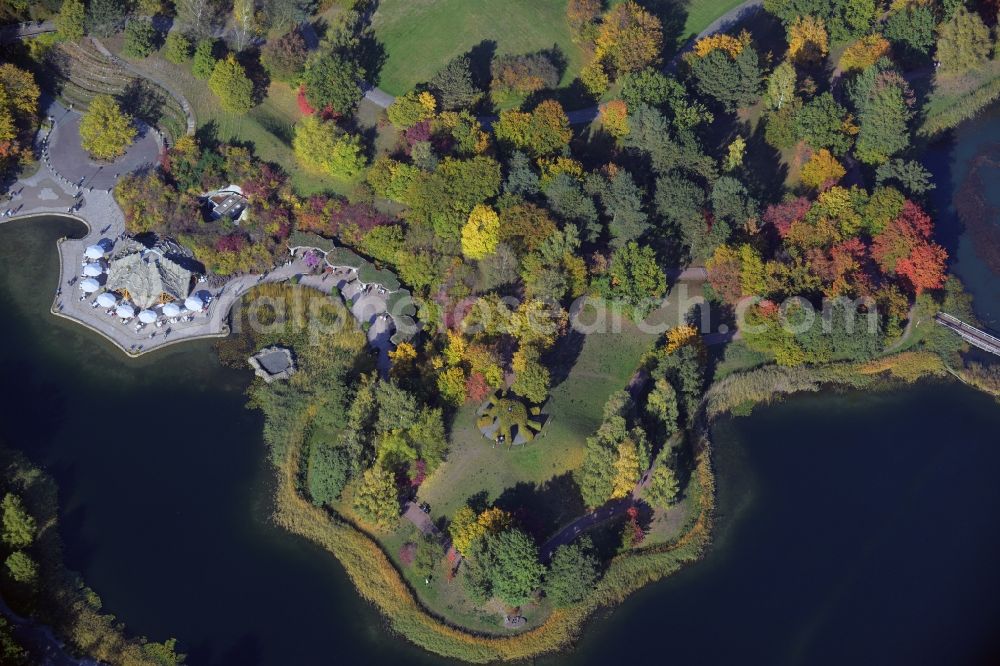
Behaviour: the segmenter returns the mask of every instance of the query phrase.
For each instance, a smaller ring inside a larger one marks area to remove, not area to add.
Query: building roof
[[[190,293],[192,273],[171,260],[154,251],[136,251],[114,258],[110,263],[108,274],[107,288],[112,291],[121,292],[138,307],[146,309],[159,304],[176,300],[184,300]]]
[[[292,351],[284,347],[272,346],[263,349],[249,358],[249,363],[254,370],[255,374],[269,383],[277,380],[286,379],[296,372],[296,368]]]

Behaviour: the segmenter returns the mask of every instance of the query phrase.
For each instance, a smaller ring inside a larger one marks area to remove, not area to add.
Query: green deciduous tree
[[[389,530],[395,525],[399,514],[399,505],[396,485],[393,473],[377,464],[365,470],[357,486],[354,496],[353,506],[360,516],[380,529]]]
[[[960,74],[984,64],[989,57],[991,49],[990,31],[977,13],[968,11],[964,6],[958,8],[951,18],[938,26],[937,57],[941,64],[941,71],[951,74]]]
[[[834,155],[844,156],[852,145],[852,124],[847,109],[835,101],[830,92],[825,92],[806,103],[798,113],[796,119],[797,134],[815,149],[828,148]]]
[[[890,157],[904,150],[910,145],[909,122],[913,114],[910,107],[913,101],[913,96],[905,79],[897,72],[889,68],[888,61],[883,60],[861,72],[849,86],[849,94],[858,112],[859,129],[855,144],[855,154],[862,161],[868,164],[878,165],[888,161]]]
[[[550,598],[557,607],[565,607],[581,601],[593,590],[599,575],[598,568],[599,564],[593,552],[593,546],[589,537],[584,536],[574,543],[558,547],[555,551],[548,571],[545,575],[544,589],[546,596]]]
[[[912,53],[925,55],[929,53],[935,42],[935,20],[932,8],[925,5],[911,4],[889,15],[885,23],[884,34],[897,48],[901,46]]]
[[[334,53],[324,53],[311,58],[306,64],[303,78],[306,99],[314,109],[321,110],[328,108],[341,115],[349,115],[363,95],[360,84],[364,73],[357,64]]]
[[[615,250],[612,255],[609,273],[611,281],[611,291],[614,296],[621,298],[639,312],[644,314],[649,312],[666,292],[666,278],[651,247],[641,246],[634,242],[630,242]]]
[[[310,496],[313,502],[318,505],[327,505],[339,498],[342,490],[347,482],[351,466],[345,450],[326,442],[314,442],[311,446],[308,459],[306,481]]]
[[[340,177],[352,177],[363,170],[367,162],[358,136],[346,133],[332,121],[323,121],[314,115],[305,117],[296,125],[293,140],[293,149],[299,161],[309,169]]]
[[[19,496],[12,493],[7,493],[0,502],[0,510],[2,510],[2,532],[0,536],[6,545],[14,549],[27,547],[33,543],[37,530],[37,525],[35,520],[26,510]]]
[[[235,55],[231,54],[225,58],[217,62],[208,81],[208,86],[219,99],[222,107],[229,112],[240,114],[245,114],[254,106],[253,95],[253,83],[247,75],[243,67],[236,59]]]
[[[540,585],[544,568],[539,561],[537,547],[531,538],[520,529],[507,529],[496,533],[487,532],[482,538],[473,542],[469,556],[472,565],[466,573],[477,589],[478,596],[489,598],[494,596],[512,606],[522,605],[530,600],[533,593]]]
[[[14,633],[9,621],[5,618],[0,617],[0,663],[6,664],[10,666],[28,666],[28,662],[29,655]]]
[[[178,30],[173,30],[168,33],[166,38],[164,55],[167,60],[176,64],[182,64],[186,62],[191,58],[193,46],[190,38],[185,34]]]
[[[195,49],[192,62],[192,74],[197,78],[204,80],[209,79],[214,71],[217,62],[216,53],[216,43],[214,39],[208,38],[199,41]]]
[[[55,25],[60,35],[64,38],[70,40],[80,39],[84,35],[85,27],[86,10],[82,0],[64,0],[59,12],[55,19]]]
[[[568,119],[561,105],[552,99],[541,102],[532,112],[525,112],[514,109],[503,111],[493,128],[497,140],[534,156],[548,155],[559,152],[568,145],[572,135]]]
[[[134,18],[129,20],[126,26],[123,47],[123,52],[126,56],[134,58],[144,58],[148,56],[156,49],[159,38],[159,34],[153,25],[151,20],[142,18],[138,19]]]
[[[12,553],[6,558],[5,562],[8,572],[13,580],[22,584],[29,584],[37,581],[38,571],[38,566],[32,558],[22,551],[19,550]]]
[[[91,102],[80,122],[81,145],[85,150],[98,159],[110,160],[122,155],[134,139],[137,131],[130,115],[123,113],[117,102],[108,95],[98,95]]]
[[[656,381],[647,398],[646,407],[647,413],[658,421],[663,430],[663,434],[668,437],[677,431],[678,425],[679,412],[676,392],[668,380],[664,377],[660,377]]]
[[[673,470],[664,462],[660,462],[656,467],[651,477],[649,486],[645,491],[644,496],[650,504],[657,508],[667,508],[675,502],[679,489],[679,483]]]

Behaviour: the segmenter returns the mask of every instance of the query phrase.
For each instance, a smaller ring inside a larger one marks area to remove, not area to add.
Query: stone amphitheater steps
[[[89,42],[84,41],[79,43],[67,42],[59,45],[66,60],[59,66],[53,67],[54,73],[62,82],[60,94],[66,102],[85,108],[96,95],[103,94],[118,96],[134,81],[141,78],[117,64],[94,48]],[[155,83],[146,79],[145,83],[158,91],[163,101],[160,118],[157,124],[160,130],[174,137],[184,135],[186,127],[186,116],[180,105],[170,93]]]

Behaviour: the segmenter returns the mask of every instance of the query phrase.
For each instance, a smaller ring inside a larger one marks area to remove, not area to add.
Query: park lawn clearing
[[[626,388],[646,353],[652,350],[662,335],[658,332],[643,332],[627,317],[622,316],[619,331],[596,332],[586,336],[579,354],[566,379],[554,387],[543,412],[548,418],[546,425],[531,444],[511,448],[493,448],[476,427],[476,405],[466,404],[457,413],[453,425],[448,459],[420,488],[419,499],[431,504],[432,518],[449,517],[471,498],[484,493],[487,503],[515,494],[527,514],[534,514],[542,533],[537,538],[547,536],[559,526],[577,517],[583,510],[577,492],[566,492],[575,486],[568,476],[583,463],[586,438],[593,434],[601,423],[604,404],[612,393]],[[650,322],[665,321],[676,325],[678,316],[672,298],[667,307],[651,316]]]
[[[566,0],[382,0],[373,20],[376,37],[385,48],[387,58],[379,75],[378,86],[392,95],[402,95],[418,83],[427,81],[450,60],[480,45],[486,57],[494,55],[488,48],[495,45],[495,54],[524,54],[558,46],[567,62],[561,85],[566,85],[576,77],[583,63],[583,52],[572,40],[565,16]],[[489,61],[473,63],[489,69]]]
[[[304,195],[320,192],[348,193],[355,187],[359,179],[343,179],[320,175],[304,169],[298,162],[292,149],[294,126],[302,117],[297,101],[297,92],[285,83],[272,81],[262,102],[245,115],[230,113],[221,108],[218,99],[207,86],[207,82],[198,79],[192,75],[189,64],[176,65],[163,58],[163,49],[144,59],[125,58],[121,53],[122,36],[117,35],[104,41],[109,49],[130,63],[139,71],[168,80],[184,95],[192,107],[199,133],[206,133],[223,142],[244,143],[252,144],[256,156],[263,160],[278,164],[288,174],[297,192]]]
[[[687,16],[685,22],[684,38],[689,37],[699,33],[724,14],[742,4],[743,0],[692,0],[686,6]]]

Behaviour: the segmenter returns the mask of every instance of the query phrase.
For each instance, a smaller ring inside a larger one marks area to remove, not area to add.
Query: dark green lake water
[[[623,606],[590,624],[578,650],[543,664],[646,664],[987,663],[1000,654],[1000,482],[1000,406],[955,383],[929,383],[892,394],[803,396],[716,428],[721,511],[716,541],[707,559],[638,594]],[[67,559],[131,629],[156,639],[177,636],[192,665],[230,666],[443,663],[387,633],[379,615],[358,597],[334,558],[269,524],[271,489],[258,415],[242,407],[249,373],[219,367],[209,342],[192,343],[131,361],[99,337],[48,313],[56,272],[55,238],[75,232],[68,221],[36,221],[0,225],[0,368],[7,388],[0,412],[0,436],[52,472],[60,486]]]

